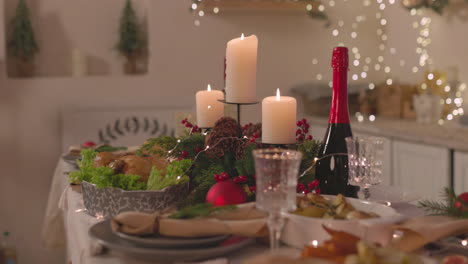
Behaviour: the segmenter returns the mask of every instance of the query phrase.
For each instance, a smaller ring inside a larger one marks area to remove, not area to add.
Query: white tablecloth
[[[45,220],[43,226],[43,240],[49,248],[66,247],[68,259],[74,264],[107,264],[141,264],[149,262],[143,262],[133,259],[126,259],[115,255],[111,252],[106,254],[94,255],[101,250],[99,245],[89,237],[88,232],[89,228],[94,224],[103,220],[97,219],[87,214],[84,207],[81,193],[75,191],[69,186],[67,173],[75,169],[71,165],[60,159],[55,172],[51,186]],[[263,245],[254,245],[244,249],[240,252],[227,257],[231,263],[239,263],[244,259],[268,251],[267,247]],[[401,204],[393,207],[400,213],[409,216],[417,216],[422,214],[421,210],[414,206],[409,204]],[[226,259],[219,261],[219,263],[226,263]]]

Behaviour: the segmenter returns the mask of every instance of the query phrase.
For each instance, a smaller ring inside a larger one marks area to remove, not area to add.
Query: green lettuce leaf
[[[190,179],[187,174],[193,162],[189,159],[183,159],[185,160],[175,161],[168,165],[166,169],[166,174],[163,176],[161,171],[157,168],[153,167],[148,180],[147,186],[147,190],[161,190],[169,186],[175,185],[186,182],[189,182]]]

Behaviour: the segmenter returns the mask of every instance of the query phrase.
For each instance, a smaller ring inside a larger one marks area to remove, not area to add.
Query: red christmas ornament
[[[96,146],[96,145],[97,144],[92,141],[87,141],[83,143],[82,146],[84,148],[92,148]]]
[[[219,182],[213,185],[208,192],[206,198],[206,202],[216,206],[232,205],[244,203],[248,200],[245,192],[240,185],[235,183],[231,180],[227,180],[225,181]]]
[[[464,256],[460,255],[455,255],[446,257],[442,260],[442,264],[466,264],[468,263],[468,259]]]
[[[462,202],[458,201],[457,200],[454,204],[455,207],[459,210],[464,212],[468,211],[468,209]],[[457,198],[467,204],[468,204],[468,192],[467,192],[460,194]]]

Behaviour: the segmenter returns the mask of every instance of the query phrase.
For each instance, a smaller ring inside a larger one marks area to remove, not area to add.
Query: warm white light
[[[376,118],[375,115],[370,115],[369,117],[369,121],[374,122]]]
[[[417,68],[419,67],[414,66],[412,69],[413,73],[417,73],[419,69]]]
[[[384,70],[386,74],[387,73],[390,73],[391,69],[389,66],[386,66]]]
[[[357,37],[357,33],[356,32],[352,32],[351,35],[352,38],[356,38]]]
[[[383,62],[384,60],[383,56],[379,56],[378,59],[379,62]]]
[[[335,2],[332,0],[329,2],[330,7],[331,7],[335,6]]]
[[[443,125],[444,124],[444,120],[443,119],[439,119],[438,123],[439,125]]]
[[[383,2],[382,4],[380,4],[379,8],[382,10],[384,10],[386,6],[385,5]]]
[[[211,91],[211,86],[212,85],[208,84],[207,89],[207,91]]]
[[[427,88],[427,84],[426,83],[422,83],[421,85],[421,89],[426,90]]]
[[[375,84],[374,83],[370,83],[368,87],[369,87],[370,91],[371,90],[375,89]]]
[[[357,74],[353,74],[352,77],[353,80],[358,80],[358,75]]]
[[[200,13],[198,13],[200,17],[203,17],[204,15],[204,11],[202,10],[200,11],[198,12]]]
[[[375,64],[374,69],[377,71],[379,71],[381,68],[380,64]]]
[[[214,13],[217,14],[219,13],[219,8],[218,7],[214,7],[213,10]]]
[[[318,241],[317,240],[313,240],[311,243],[311,244],[313,247],[317,247],[318,245]]]
[[[193,10],[196,10],[198,6],[197,5],[196,3],[193,3],[191,7],[192,7]]]
[[[312,62],[314,65],[318,63],[318,61],[315,57],[312,61]]]
[[[387,24],[387,20],[385,19],[381,19],[380,23],[382,24],[380,25],[386,25]]]
[[[389,78],[389,79],[386,80],[386,84],[388,85],[392,85],[393,84],[393,80]]]
[[[318,10],[321,12],[323,12],[325,8],[323,5],[319,5]]]
[[[432,80],[434,78],[434,74],[433,73],[429,73],[427,76],[428,80]]]
[[[461,242],[462,246],[467,246],[468,244],[468,240],[462,240]]]
[[[316,76],[317,80],[322,80],[322,75],[321,74],[317,74]]]
[[[244,33],[242,33],[241,36],[241,40],[244,40],[245,38]]]
[[[334,29],[332,32],[333,36],[338,36],[339,32],[337,29]]]
[[[276,101],[280,101],[280,97],[281,97],[280,93],[280,89],[278,88],[277,87],[276,96]]]
[[[442,84],[442,80],[440,79],[439,78],[436,82],[436,84],[440,86]]]
[[[328,85],[331,89],[333,85],[333,83],[331,81],[328,83]]]
[[[447,116],[447,120],[452,120],[453,119],[453,115],[452,114],[448,114]]]
[[[367,73],[365,72],[361,72],[361,78],[366,78],[367,77]]]
[[[195,26],[200,26],[200,24],[201,24],[199,20],[195,20],[194,23]]]
[[[307,12],[308,11],[311,11],[313,8],[314,7],[310,4],[309,3],[306,7]]]
[[[359,60],[354,60],[353,63],[354,66],[359,66]]]
[[[446,100],[446,104],[451,104],[452,102],[451,98],[447,98]]]

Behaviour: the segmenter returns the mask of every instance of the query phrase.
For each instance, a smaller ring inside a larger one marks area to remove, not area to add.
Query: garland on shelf
[[[443,16],[443,12],[445,8],[449,6],[450,2],[449,0],[402,0],[402,5],[409,10],[413,9],[428,8],[432,10],[436,13]],[[465,2],[468,2],[468,0],[465,0]]]
[[[293,1],[289,0],[283,0],[275,2],[302,2],[306,3],[306,8],[305,8],[308,16],[313,19],[322,20],[327,22],[326,24],[327,28],[330,24],[330,22],[328,16],[324,11],[325,8],[321,0],[297,0]],[[205,15],[205,11],[200,9],[199,6],[202,1],[203,3],[203,0],[192,0],[192,3],[189,9],[192,13],[195,12],[197,13],[199,17],[203,17]],[[212,11],[213,14],[219,14],[220,10],[220,7],[214,7]]]
[[[439,215],[455,217],[460,218],[468,218],[468,192],[463,193],[457,196],[453,189],[449,188],[445,188],[441,196],[443,198],[443,202],[430,200],[424,200],[419,202],[419,207],[423,209],[428,213],[432,215]]]

